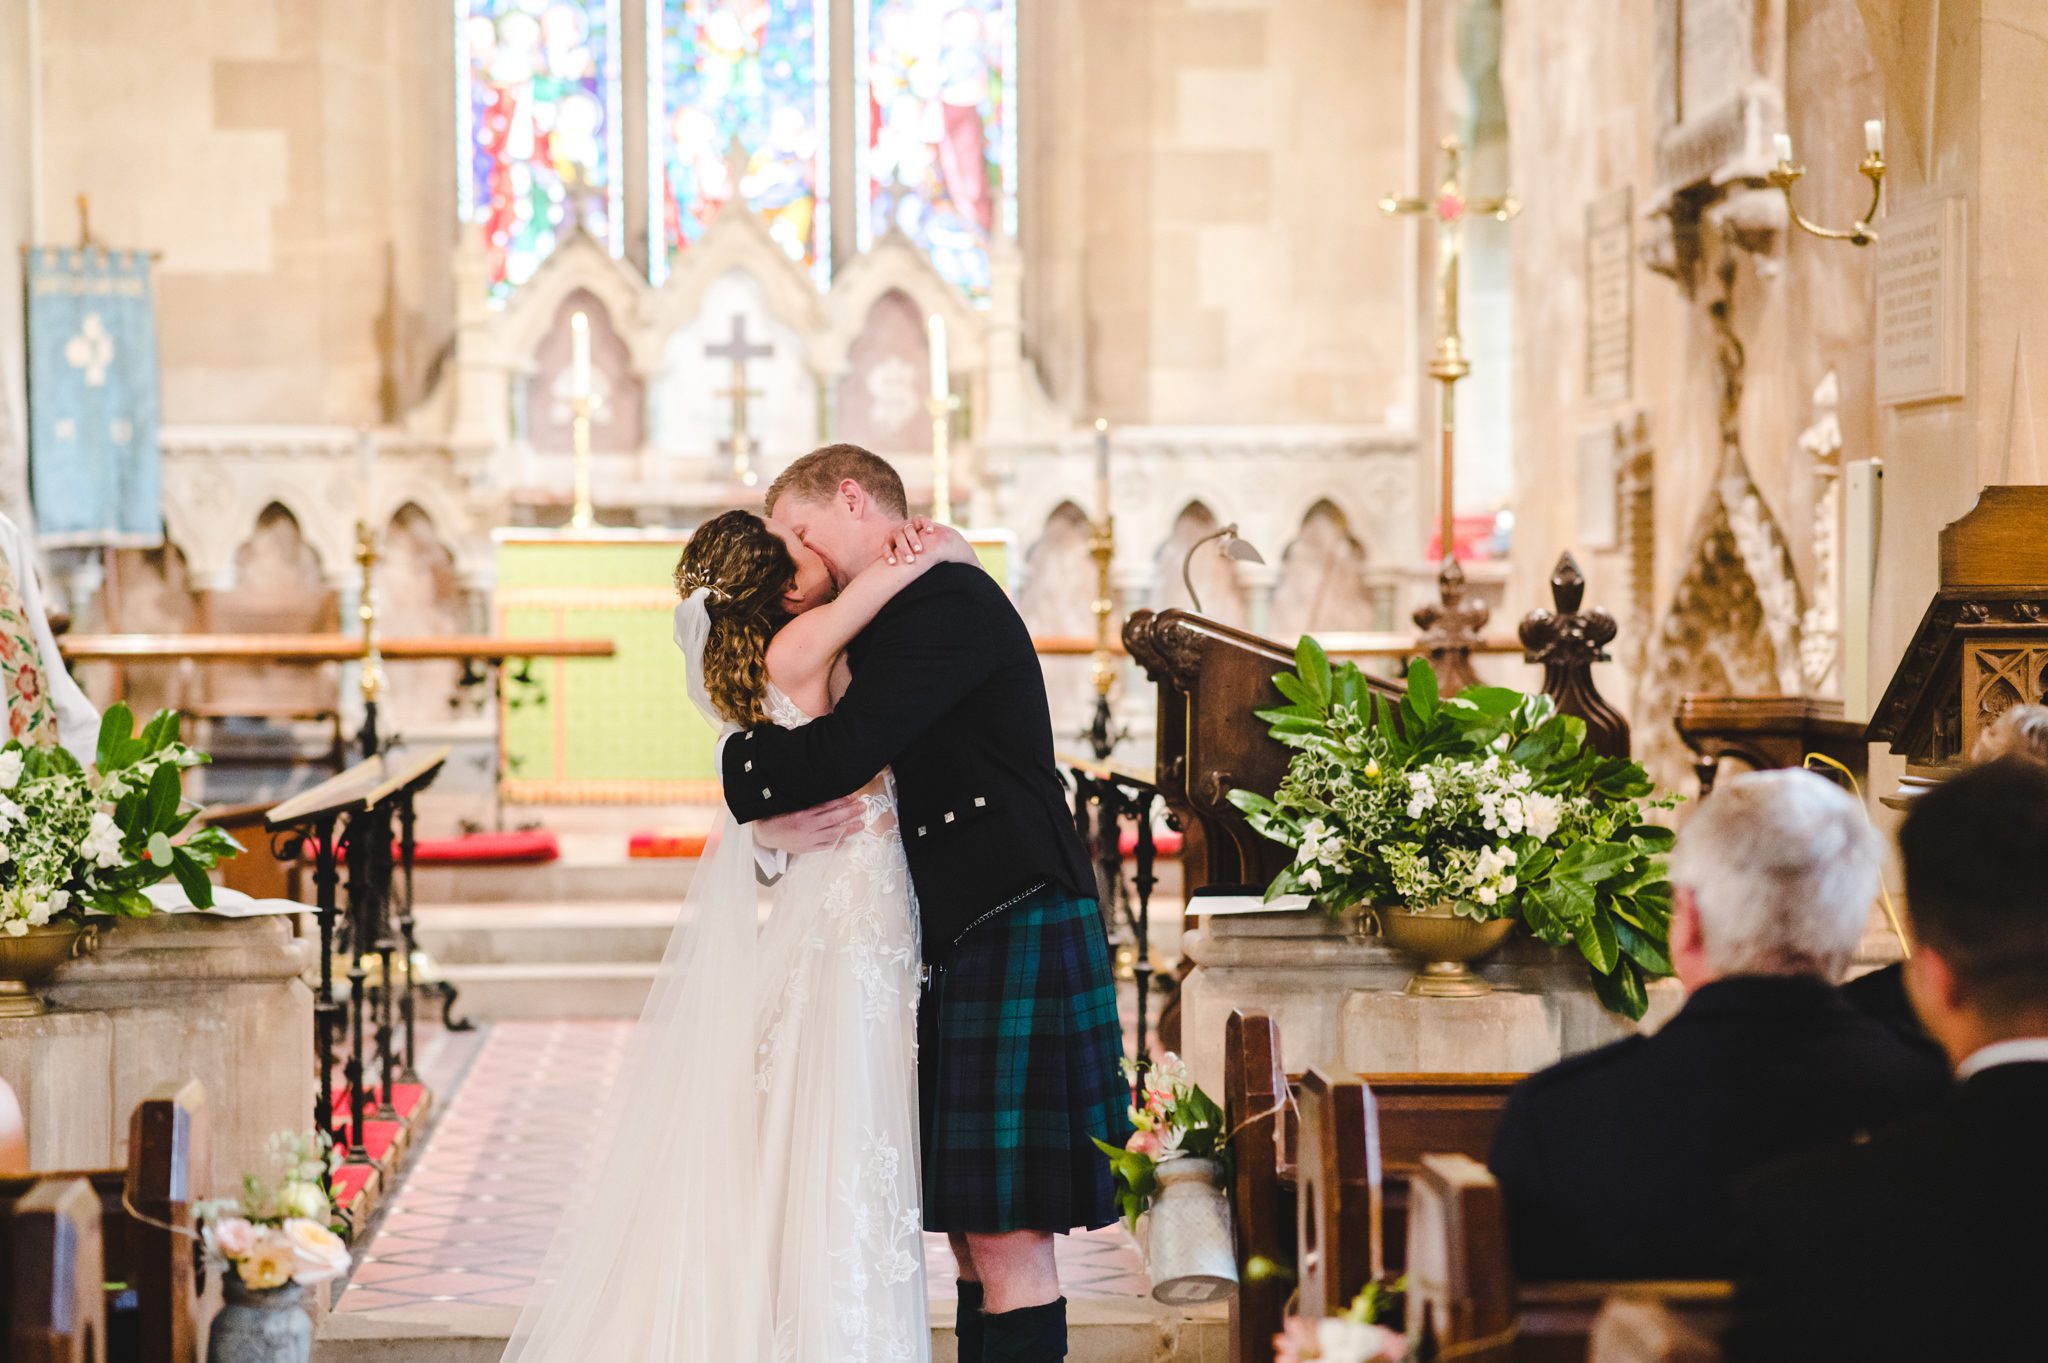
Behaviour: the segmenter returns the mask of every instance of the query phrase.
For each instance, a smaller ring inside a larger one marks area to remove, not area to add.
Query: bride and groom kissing
[[[505,1355],[507,1363],[649,1360],[653,1363],[923,1363],[931,1356],[922,1230],[946,1233],[959,1267],[958,1356],[964,1363],[1053,1363],[1067,1354],[1066,1312],[1054,1259],[1055,1235],[1117,1220],[1108,1169],[1091,1138],[1120,1145],[1128,1131],[1120,1027],[1091,868],[1063,796],[1040,666],[1023,620],[956,531],[910,516],[901,479],[886,461],[854,445],[829,445],[797,460],[770,485],[763,515],[730,510],[693,532],[677,569],[676,639],[686,658],[690,697],[717,729],[726,812],[706,851],[542,1278]]]

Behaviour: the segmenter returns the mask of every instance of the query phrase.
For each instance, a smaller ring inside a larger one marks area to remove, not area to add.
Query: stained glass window
[[[814,269],[822,285],[830,261],[829,192],[829,0],[649,0],[651,23],[658,10],[660,30],[649,39],[660,55],[651,105],[656,110],[660,191],[653,204],[656,238],[668,244],[652,271],[658,282],[669,259],[698,239],[732,191],[732,150],[736,142],[741,152],[739,191],[791,257]]]
[[[483,223],[493,291],[500,298],[532,275],[573,221],[619,254],[624,243],[619,154],[620,121],[618,0],[456,0],[462,28],[458,57],[462,213],[465,219]]]
[[[857,0],[856,67],[862,83],[860,140],[861,246],[896,226],[927,253],[941,274],[978,301],[986,301],[990,284],[989,246],[996,231],[1014,232],[1016,137],[1014,112],[1015,0]]]

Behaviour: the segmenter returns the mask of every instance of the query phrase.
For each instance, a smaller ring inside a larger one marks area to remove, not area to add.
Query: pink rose
[[[210,1229],[211,1242],[216,1252],[224,1258],[236,1259],[246,1256],[254,1247],[257,1237],[256,1228],[247,1219],[232,1216],[213,1223]]]
[[[1137,1130],[1126,1143],[1126,1150],[1156,1159],[1160,1157],[1163,1147],[1159,1133],[1155,1130]]]

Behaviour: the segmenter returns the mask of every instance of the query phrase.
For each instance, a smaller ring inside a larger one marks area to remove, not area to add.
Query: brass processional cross
[[[749,398],[764,395],[747,384],[746,366],[749,360],[769,358],[775,352],[772,346],[750,341],[747,337],[745,316],[734,314],[730,338],[725,343],[705,347],[708,358],[730,360],[733,367],[730,387],[719,391],[717,396],[731,401],[731,428],[726,448],[731,460],[732,477],[741,484],[752,485],[758,480],[750,462],[759,442],[751,436],[749,424]]]
[[[1438,228],[1437,296],[1438,340],[1428,373],[1440,384],[1440,603],[1419,609],[1415,617],[1434,653],[1442,660],[1440,682],[1446,695],[1478,681],[1470,669],[1469,655],[1489,612],[1481,600],[1464,601],[1464,574],[1457,561],[1454,536],[1455,384],[1470,372],[1459,329],[1459,269],[1465,219],[1475,214],[1506,222],[1521,208],[1512,194],[1479,200],[1468,197],[1463,180],[1463,144],[1454,136],[1443,139],[1444,176],[1433,198],[1387,194],[1377,205],[1386,215],[1434,215]]]

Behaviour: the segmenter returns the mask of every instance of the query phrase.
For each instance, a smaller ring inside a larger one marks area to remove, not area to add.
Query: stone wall
[[[26,435],[23,336],[18,320],[23,316],[22,278],[18,249],[31,236],[32,166],[29,0],[0,0],[0,320],[0,367],[0,512],[26,520]]]
[[[1699,278],[1692,298],[1674,281],[1633,262],[1632,393],[1617,402],[1587,397],[1587,211],[1603,195],[1630,188],[1636,243],[1645,239],[1642,215],[1655,181],[1656,6],[1648,2],[1589,11],[1567,23],[1534,7],[1508,5],[1503,60],[1515,183],[1526,205],[1513,230],[1517,529],[1509,601],[1535,601],[1559,550],[1573,548],[1589,577],[1588,601],[1611,608],[1626,627],[1602,689],[1625,710],[1666,780],[1682,774],[1668,713],[1644,713],[1642,701],[1664,700],[1657,687],[1639,696],[1646,657],[1655,666],[1653,639],[1703,545],[1702,512],[1721,468],[1717,339],[1707,308],[1718,291],[1710,271]],[[1797,444],[1815,411],[1810,396],[1831,369],[1839,378],[1844,460],[1874,456],[1873,251],[1782,232],[1765,252],[1739,252],[1733,321],[1746,351],[1746,387],[1740,413],[1740,445],[1765,510],[1786,542],[1802,593],[1812,591],[1813,460]],[[1883,109],[1881,83],[1854,0],[1790,0],[1784,9],[1783,70],[1760,73],[1785,93],[1786,125],[1810,174],[1797,195],[1807,216],[1833,225],[1851,221],[1867,205],[1868,183],[1854,171],[1863,149],[1862,121]],[[1589,545],[1581,494],[1620,496],[1614,472],[1581,461],[1580,446],[1589,434],[1640,423],[1650,449],[1648,517],[1635,537],[1639,561],[1632,561],[1627,535],[1611,549]],[[1748,677],[1769,670],[1755,640],[1726,628],[1735,611],[1721,610],[1719,633],[1673,641],[1667,649],[1693,657],[1702,690],[1717,670]],[[1745,590],[1717,579],[1707,598]],[[1888,525],[1886,553],[1899,552]]]
[[[149,246],[164,252],[158,276],[164,417],[169,422],[369,422],[394,418],[421,397],[431,364],[453,329],[448,257],[455,237],[452,26],[447,7],[388,0],[68,0],[40,6],[43,226],[60,237],[71,229],[69,207],[78,192],[92,195],[94,231],[113,246]],[[0,146],[19,146],[0,121]]]
[[[1408,178],[1407,5],[1401,0],[1164,0],[1144,4],[1057,0],[1024,10],[1026,126],[1023,243],[1028,258],[1027,336],[1056,399],[1071,410],[1124,423],[1381,423],[1412,422],[1408,228],[1383,222],[1373,204]]]

